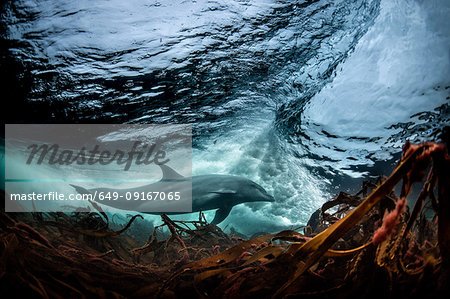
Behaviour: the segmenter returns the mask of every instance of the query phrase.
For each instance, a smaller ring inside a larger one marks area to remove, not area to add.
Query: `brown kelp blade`
[[[360,221],[364,215],[386,196],[397,184],[408,171],[416,157],[424,151],[427,145],[422,145],[409,153],[402,161],[398,167],[394,170],[390,177],[379,186],[356,208],[343,218],[295,250],[294,254],[294,261],[297,265],[297,270],[290,280],[285,283],[275,294],[274,297],[282,296],[285,292],[289,291],[289,289],[294,282],[323,256],[333,244]]]
[[[405,238],[411,229],[417,218],[420,212],[422,211],[423,203],[427,197],[431,194],[432,190],[434,189],[437,182],[437,178],[434,172],[430,170],[430,174],[420,194],[419,195],[407,224],[407,225],[403,233],[403,238]]]
[[[203,270],[207,268],[218,266],[222,266],[231,262],[235,260],[244,252],[252,248],[253,244],[258,244],[258,245],[271,239],[294,236],[294,235],[298,235],[298,232],[287,230],[276,234],[270,234],[257,237],[240,243],[232,247],[217,255],[211,256],[198,261],[192,263],[186,266],[183,271],[190,270]]]

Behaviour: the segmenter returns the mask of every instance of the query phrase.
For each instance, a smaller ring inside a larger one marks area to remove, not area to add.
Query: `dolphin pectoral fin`
[[[163,178],[161,179],[162,181],[167,180],[177,180],[186,179],[185,177],[178,173],[174,170],[168,166],[164,164],[159,165],[163,173]]]
[[[92,193],[88,190],[80,186],[75,185],[71,184],[69,185],[71,186],[80,194],[90,194]]]
[[[216,211],[215,216],[212,222],[211,223],[216,225],[222,222],[229,214],[232,208],[233,207],[223,207],[225,208],[220,208]]]

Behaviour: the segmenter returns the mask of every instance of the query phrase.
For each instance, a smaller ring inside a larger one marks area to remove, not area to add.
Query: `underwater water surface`
[[[256,181],[275,197],[276,202],[264,204],[245,204],[237,206],[220,226],[247,234],[276,231],[305,225],[311,214],[338,190],[357,189],[363,179],[390,172],[405,140],[415,141],[436,140],[449,123],[450,63],[450,2],[442,0],[424,1],[391,0],[369,1],[245,1],[135,1],[34,1],[6,1],[1,11],[1,64],[5,94],[2,98],[11,106],[6,115],[6,123],[152,123],[156,124],[189,123],[193,124],[193,175],[216,173],[239,175]],[[157,221],[159,217],[147,216]]]

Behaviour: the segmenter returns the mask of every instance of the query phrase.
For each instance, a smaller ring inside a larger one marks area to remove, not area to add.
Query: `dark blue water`
[[[32,1],[9,1],[3,5],[1,16],[1,61],[3,100],[10,105],[5,121],[12,123],[191,123],[194,127],[193,174],[228,173],[247,177],[263,185],[278,200],[274,204],[235,207],[222,226],[232,226],[245,233],[274,230],[306,223],[310,214],[326,200],[335,189],[356,188],[362,178],[390,171],[404,140],[436,140],[449,123],[450,49],[450,3],[446,1],[405,1],[401,0],[359,1]]]

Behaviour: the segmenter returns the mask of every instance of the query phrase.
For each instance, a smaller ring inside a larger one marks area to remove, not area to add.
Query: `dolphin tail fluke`
[[[92,193],[88,190],[80,186],[75,185],[71,184],[69,185],[71,186],[80,194],[90,194]]]
[[[225,208],[220,208],[216,211],[215,216],[212,222],[210,223],[216,225],[222,222],[229,214],[232,208],[233,207],[223,207]]]

